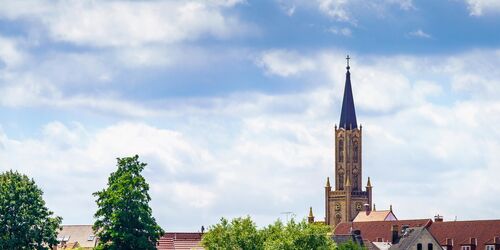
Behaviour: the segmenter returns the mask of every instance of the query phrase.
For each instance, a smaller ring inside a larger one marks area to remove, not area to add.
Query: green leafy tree
[[[322,250],[335,249],[335,245],[328,235],[330,231],[330,227],[320,224],[308,223],[304,220],[297,223],[292,219],[285,225],[279,220],[272,224],[262,230],[263,237],[265,240],[264,249],[289,250],[314,249]]]
[[[355,243],[351,240],[350,240],[346,242],[338,245],[338,250],[364,250],[367,248],[364,248],[359,245]]]
[[[202,243],[205,248],[211,250],[225,249],[230,250],[237,250],[241,249],[248,250],[252,250],[263,249],[263,241],[261,235],[257,229],[255,224],[249,216],[244,218],[236,218],[229,222],[226,218],[221,218],[220,223],[210,227],[208,232],[203,237]]]
[[[273,224],[259,230],[256,227],[254,222],[248,217],[234,219],[230,222],[222,217],[220,223],[210,227],[208,231],[203,237],[202,243],[204,247],[210,250],[215,249],[246,250],[254,249],[291,250],[314,249],[324,250],[335,249],[334,242],[326,235],[331,231],[328,226],[306,223],[304,220],[298,223],[292,220],[285,224],[278,220]]]
[[[149,205],[150,197],[148,193],[149,187],[141,173],[147,164],[138,161],[138,155],[133,157],[117,158],[117,162],[118,169],[108,177],[108,187],[101,191],[95,192],[98,209],[95,215],[96,221],[94,224],[94,229],[99,239],[99,243],[96,249],[115,249],[119,250],[130,249],[156,249],[156,243],[164,232],[156,222],[152,215],[152,211]]]
[[[42,197],[43,193],[36,185],[34,181],[26,176],[17,172],[9,171],[0,174],[0,249],[47,249],[58,243],[56,239],[58,229],[62,220],[61,217],[55,217],[52,212],[48,210]]]

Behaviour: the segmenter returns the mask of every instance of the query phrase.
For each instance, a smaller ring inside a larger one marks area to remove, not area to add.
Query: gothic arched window
[[[338,176],[339,190],[343,190],[344,188],[344,174],[342,173],[341,172]]]
[[[343,154],[344,148],[344,144],[342,139],[341,138],[338,142],[338,161],[341,162],[343,161]]]
[[[354,163],[357,163],[358,162],[359,154],[359,150],[358,141],[354,141],[354,160],[353,158]]]

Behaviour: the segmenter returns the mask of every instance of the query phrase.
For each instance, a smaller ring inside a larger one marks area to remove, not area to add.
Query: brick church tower
[[[358,128],[351,85],[350,75],[349,56],[347,56],[347,69],[342,107],[339,127],[335,126],[335,158],[335,184],[333,191],[328,177],[325,189],[325,223],[333,227],[342,222],[349,222],[353,220],[360,211],[371,210],[372,206],[372,187],[369,177],[366,187],[366,191],[362,191],[362,126]]]

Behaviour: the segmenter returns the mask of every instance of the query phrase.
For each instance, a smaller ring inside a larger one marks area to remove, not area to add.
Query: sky
[[[151,206],[158,223],[167,231],[195,231],[218,222],[221,217],[231,218],[250,215],[260,227],[285,217],[284,211],[299,219],[305,218],[311,205],[317,220],[324,218],[324,188],[326,177],[334,175],[333,130],[339,120],[347,53],[351,58],[351,78],[358,123],[363,125],[363,181],[371,177],[377,210],[392,208],[399,219],[430,218],[439,213],[447,220],[499,219],[500,127],[500,1],[494,0],[350,0],[240,0],[98,1],[0,0],[0,171],[15,170],[30,176],[43,191],[48,208],[63,219],[63,224],[91,224],[96,207],[92,193],[105,188],[109,174],[116,169],[116,158],[137,155],[148,164],[143,173],[150,186]]]

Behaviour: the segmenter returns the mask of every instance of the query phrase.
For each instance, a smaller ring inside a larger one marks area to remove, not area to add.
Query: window
[[[495,250],[495,246],[493,245],[486,245],[485,250]]]
[[[358,143],[356,140],[354,143],[354,160],[353,158],[354,163],[357,163],[358,161],[358,152],[359,150]]]
[[[95,237],[96,236],[92,234],[90,235],[89,236],[87,240],[89,241],[93,241]]]
[[[442,247],[443,250],[447,250],[449,248],[446,246],[447,245],[443,246]]]
[[[471,246],[467,246],[469,245],[465,246],[461,246],[461,250],[471,250]]]
[[[433,245],[434,244],[430,243],[428,245],[428,250],[433,250]]]
[[[417,245],[417,250],[422,250],[422,245],[423,244],[419,243]]]
[[[339,152],[338,158],[339,160],[337,161],[342,162],[343,160],[343,152],[344,148],[343,141],[341,138],[338,143],[338,154]]]

